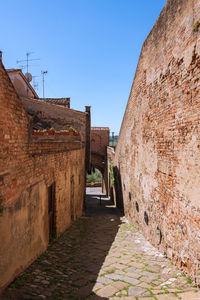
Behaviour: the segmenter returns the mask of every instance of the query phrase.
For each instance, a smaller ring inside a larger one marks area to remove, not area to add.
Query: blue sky
[[[39,84],[38,94],[42,97],[42,83],[41,70],[48,70],[45,80],[45,97],[71,97],[71,107],[83,111],[85,110],[85,105],[91,105],[92,121],[92,126],[107,126],[118,135],[127,102],[143,42],[150,31],[167,0],[145,0],[141,1],[131,0],[48,0],[18,0],[8,0],[1,3],[0,33],[1,31],[0,48],[3,52],[3,63],[6,68],[17,68],[16,60],[26,59],[26,52],[35,52],[29,57],[41,59],[32,63],[37,66],[30,66],[30,72],[37,77],[36,80]]]

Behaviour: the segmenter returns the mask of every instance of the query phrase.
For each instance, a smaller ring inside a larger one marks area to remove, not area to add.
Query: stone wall
[[[43,140],[32,136],[31,118],[25,110],[21,100],[18,96],[1,62],[0,63],[0,173],[0,282],[0,291],[22,271],[47,248],[49,242],[50,226],[50,219],[53,225],[53,230],[58,235],[64,231],[75,220],[81,216],[84,197],[85,183],[85,153],[84,132],[82,135],[82,141],[79,139],[70,141],[45,139]],[[76,120],[81,116],[87,116],[87,114],[81,114],[77,113]],[[50,215],[50,200],[53,199],[51,209],[52,215]],[[80,128],[84,127],[80,121]],[[73,110],[72,115],[76,114]]]
[[[200,4],[198,0],[168,0],[153,28],[143,45],[137,69],[125,113],[116,150],[115,163],[116,172],[121,184],[120,188],[121,196],[118,200],[123,201],[126,217],[142,230],[145,236],[184,269],[195,277],[200,266],[200,171],[200,38],[200,29],[197,22],[200,21]]]

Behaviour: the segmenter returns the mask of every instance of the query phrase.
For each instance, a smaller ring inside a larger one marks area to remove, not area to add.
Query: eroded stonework
[[[200,269],[200,208],[200,123],[200,30],[194,30],[194,25],[200,18],[200,4],[198,0],[189,1],[183,0],[168,0],[152,30],[144,43],[123,121],[116,150],[115,163],[121,181],[122,195],[125,213],[130,220],[143,230],[146,237],[154,244],[158,246],[161,250],[195,277]]]

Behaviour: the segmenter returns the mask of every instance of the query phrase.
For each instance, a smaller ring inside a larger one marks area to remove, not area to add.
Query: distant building
[[[42,100],[48,103],[49,103],[65,107],[70,108],[70,98],[68,97],[66,98],[40,98],[40,100]]]
[[[8,69],[6,70],[17,93],[20,97],[25,97],[38,99],[39,98],[37,94],[27,79],[23,73],[21,69]]]
[[[17,93],[20,97],[23,97],[36,99],[44,101],[48,103],[58,105],[63,107],[70,108],[70,97],[62,98],[39,98],[39,97],[34,89],[26,77],[26,75],[24,75],[21,69],[8,69],[6,70]]]

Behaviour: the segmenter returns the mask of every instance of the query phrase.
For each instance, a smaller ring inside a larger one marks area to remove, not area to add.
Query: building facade
[[[58,236],[70,226],[72,222],[81,217],[85,193],[85,163],[88,150],[86,144],[86,130],[90,123],[90,116],[88,112],[80,112],[34,99],[19,96],[12,83],[1,61],[0,63],[0,178],[0,291],[8,285],[12,280],[38,257],[41,253],[45,251],[49,243],[50,236]],[[56,134],[41,136],[40,132],[54,126]],[[66,130],[70,125],[78,134],[65,136],[62,130]]]

